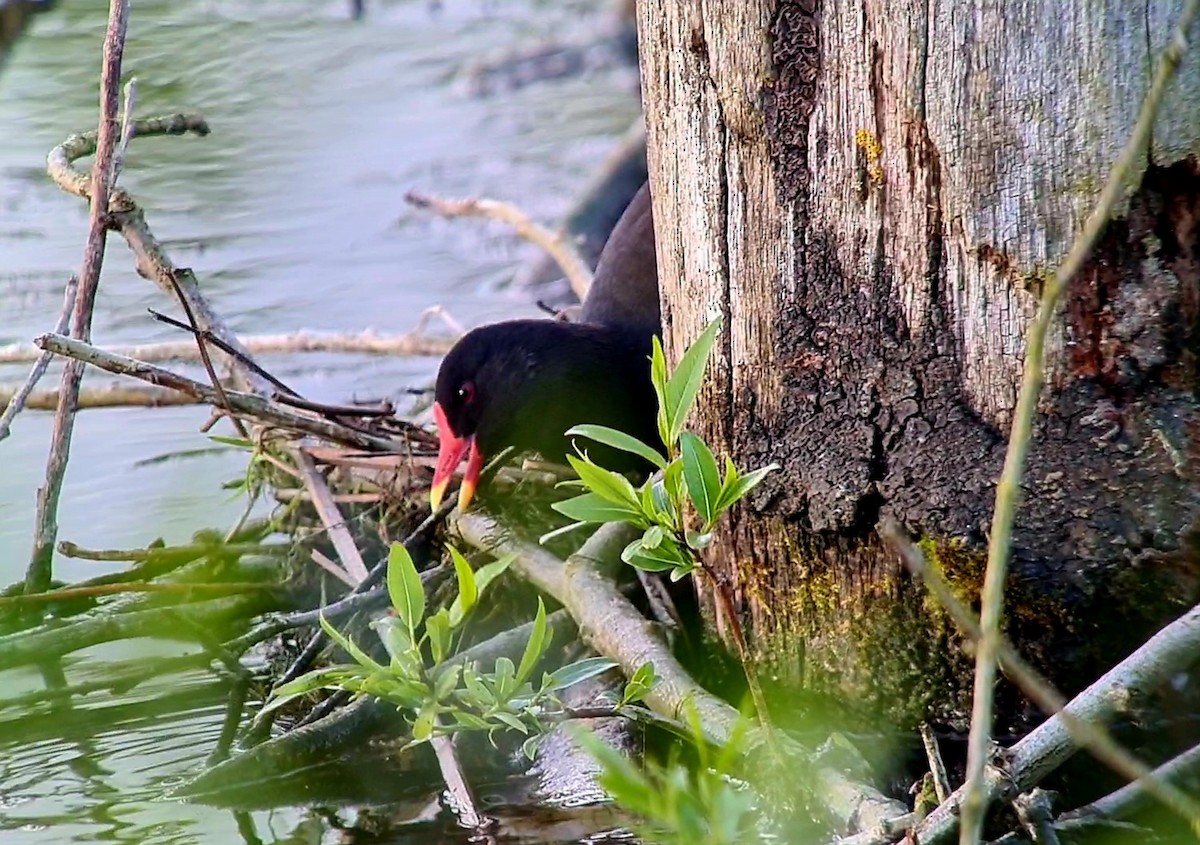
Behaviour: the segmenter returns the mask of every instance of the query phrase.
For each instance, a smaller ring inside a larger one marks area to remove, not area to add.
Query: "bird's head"
[[[454,472],[465,457],[468,462],[459,491],[458,506],[464,510],[473,498],[484,463],[494,452],[513,443],[507,428],[512,416],[509,409],[521,404],[536,355],[530,344],[542,334],[547,321],[520,320],[494,324],[475,329],[463,336],[443,359],[436,381],[434,411],[439,437],[439,453],[431,490],[431,504],[437,509]]]

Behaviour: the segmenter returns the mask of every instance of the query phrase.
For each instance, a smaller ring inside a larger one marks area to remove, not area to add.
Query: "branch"
[[[567,238],[536,223],[514,205],[490,199],[475,199],[451,200],[410,190],[406,196],[406,201],[419,208],[428,208],[445,217],[481,217],[499,220],[511,226],[518,235],[540,247],[553,257],[562,270],[576,296],[583,302],[592,281],[592,271]]]
[[[1002,472],[998,485],[981,600],[982,637],[977,647],[973,699],[974,703],[968,744],[967,791],[963,811],[964,841],[978,842],[984,818],[985,787],[983,779],[992,727],[995,674],[1003,606],[1003,593],[1012,538],[1012,529],[1035,415],[1043,381],[1044,346],[1051,322],[1055,319],[1062,295],[1091,253],[1109,221],[1112,210],[1124,190],[1127,177],[1144,155],[1162,100],[1187,47],[1187,33],[1200,7],[1200,0],[1187,0],[1144,101],[1132,134],[1110,172],[1109,177],[1093,209],[1058,270],[1047,285],[1026,345],[1023,378]]]
[[[76,400],[76,410],[122,407],[162,407],[200,404],[201,400],[174,390],[144,386],[112,384],[99,388],[81,387]],[[23,407],[32,410],[48,411],[57,409],[61,393],[56,389],[29,392],[22,398],[16,389],[9,387],[0,387],[0,403],[10,396],[13,401],[21,399]],[[45,353],[51,358],[53,353]]]
[[[1186,670],[1200,650],[1200,605],[1170,624],[1071,701],[1066,703],[1003,638],[997,645],[999,659],[1006,672],[1036,705],[1054,715],[1007,751],[1005,768],[986,767],[983,810],[996,801],[1007,801],[1035,786],[1080,749],[1085,749],[1117,771],[1129,777],[1185,819],[1200,821],[1200,803],[1170,784],[1156,780],[1147,767],[1114,742],[1100,726],[1114,718],[1129,699],[1169,681],[1173,675]],[[919,550],[903,537],[893,522],[880,526],[880,534],[898,549],[906,566],[919,575],[951,615],[962,632],[976,642],[981,636],[979,624],[939,578],[934,577]],[[955,792],[915,828],[915,838],[924,845],[949,841],[958,827],[960,807],[966,792],[966,785]]]
[[[226,398],[232,411],[255,419],[264,423],[310,434],[344,445],[372,451],[400,451],[405,444],[393,439],[368,433],[333,422],[289,411],[257,395],[227,391]],[[217,404],[218,398],[211,387],[161,368],[121,356],[111,354],[90,345],[55,334],[46,334],[35,339],[36,345],[53,353],[78,360],[115,374],[131,376],[155,385],[179,391],[210,404]]]
[[[110,223],[120,231],[135,256],[137,271],[144,277],[153,281],[170,298],[184,300],[199,330],[210,333],[238,351],[247,359],[251,358],[233,333],[213,310],[202,295],[194,275],[189,269],[175,267],[147,225],[143,213],[129,193],[117,187],[110,194]],[[47,171],[52,180],[68,193],[87,198],[91,196],[91,189],[86,178],[71,163],[96,152],[97,142],[96,132],[71,136],[49,153],[47,160]],[[210,127],[199,115],[177,114],[169,116],[131,121],[133,137],[188,134],[207,135]],[[266,380],[236,359],[229,362],[238,382],[254,392],[266,394],[271,390]]]
[[[109,219],[109,190],[113,173],[114,151],[119,135],[117,116],[119,81],[129,13],[129,0],[111,0],[104,45],[100,84],[100,116],[95,145],[96,153],[88,190],[93,199],[90,208],[88,233],[71,323],[71,335],[85,342],[90,339],[92,316],[104,255]],[[70,450],[75,414],[75,406],[83,371],[81,363],[69,362],[60,378],[60,401],[55,415],[44,483],[37,493],[35,539],[26,575],[27,592],[44,591],[51,583],[53,552],[58,530],[57,510]],[[79,173],[80,182],[88,181]]]
[[[632,535],[629,525],[605,524],[565,563],[544,549],[509,538],[491,518],[474,513],[454,513],[453,526],[469,544],[496,554],[516,553],[512,569],[562,604],[578,624],[584,641],[597,652],[618,661],[627,678],[645,662],[651,662],[660,681],[644,700],[653,711],[676,721],[691,707],[713,743],[726,746],[741,718],[735,709],[699,686],[656,633],[656,629],[598,569],[597,562],[616,559]],[[864,784],[856,783],[839,770],[817,765],[814,774],[826,812],[844,829],[852,826],[875,827],[907,814],[907,808]]]
[[[57,408],[59,404],[59,391],[52,391],[47,393],[52,400],[43,405],[38,404],[40,397],[45,394],[37,394],[33,392],[37,383],[45,372],[53,355],[31,346],[33,354],[27,361],[34,364],[25,382],[9,394],[5,409],[0,418],[0,440],[7,438],[10,434],[12,422],[24,407],[48,410]],[[67,331],[78,289],[78,277],[72,276],[65,287],[63,308],[54,329],[54,333],[61,334]],[[0,389],[0,401],[4,401],[4,392]]]

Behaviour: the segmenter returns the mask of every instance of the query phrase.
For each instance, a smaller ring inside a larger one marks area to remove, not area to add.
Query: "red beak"
[[[440,403],[434,403],[434,412],[439,434],[439,454],[430,492],[431,507],[435,512],[439,508],[450,480],[465,456],[469,453],[468,464],[459,490],[458,507],[460,511],[465,511],[474,496],[484,463],[484,457],[477,447],[473,436],[458,437],[454,435]]]

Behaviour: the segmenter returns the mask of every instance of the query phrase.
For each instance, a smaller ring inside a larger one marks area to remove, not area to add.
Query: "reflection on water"
[[[515,201],[545,220],[558,215],[636,115],[633,75],[625,68],[531,87],[486,100],[456,93],[452,77],[466,62],[551,34],[595,32],[605,13],[603,2],[369,2],[364,20],[352,21],[346,0],[140,0],[134,3],[125,70],[138,77],[138,114],[200,110],[214,127],[211,137],[135,140],[122,179],[146,207],[149,222],[179,265],[192,267],[219,312],[240,332],[407,330],[427,306],[444,303],[465,324],[533,311],[528,302],[498,289],[523,246],[487,224],[440,221],[406,210],[401,197],[411,186],[453,195],[490,194]],[[170,785],[200,769],[220,730],[224,684],[202,668],[128,691],[92,693],[70,714],[49,713],[45,706],[0,707],[0,837],[6,843],[239,841],[238,822],[227,812],[160,799]],[[65,277],[79,269],[87,208],[50,185],[42,172],[46,153],[69,133],[95,125],[100,47],[108,4],[102,0],[71,0],[37,15],[0,63],[0,343],[27,340],[53,325]],[[211,454],[211,441],[197,431],[208,415],[201,409],[85,411],[78,422],[61,511],[61,537],[92,548],[141,546],[158,535],[179,542],[201,527],[229,525],[243,505],[218,489],[244,469],[240,453]],[[30,550],[34,492],[43,475],[50,416],[27,412],[0,446],[0,583],[19,578]],[[357,359],[326,355],[265,362],[316,400],[390,396],[404,408],[403,388],[428,382],[436,361]],[[111,239],[97,304],[95,338],[100,345],[176,339],[171,329],[148,319],[145,308],[169,308],[155,287],[137,276],[123,242]],[[70,684],[115,671],[116,662],[162,656],[164,647],[139,641],[87,653],[65,669]],[[263,841],[282,841],[313,820],[306,810],[258,814],[248,821]],[[5,699],[41,688],[37,673],[0,674]],[[96,574],[104,564],[58,560],[55,573],[68,580]],[[0,383],[18,382],[25,368],[0,368]],[[156,462],[158,456],[187,452],[199,456]]]

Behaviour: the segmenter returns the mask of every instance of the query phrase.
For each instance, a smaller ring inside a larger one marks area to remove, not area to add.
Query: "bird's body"
[[[464,456],[469,458],[458,502],[464,508],[471,498],[484,460],[506,447],[537,452],[549,460],[561,461],[573,447],[564,433],[575,424],[594,423],[621,430],[653,445],[657,445],[656,402],[650,379],[649,359],[653,336],[661,332],[653,233],[648,190],[643,186],[614,229],[599,260],[595,278],[582,308],[581,323],[545,319],[505,321],[477,328],[463,336],[441,363],[435,391],[435,408],[441,444],[432,490],[434,504],[440,501],[450,477]],[[581,444],[599,464],[621,470],[637,468],[631,455],[587,441]]]

